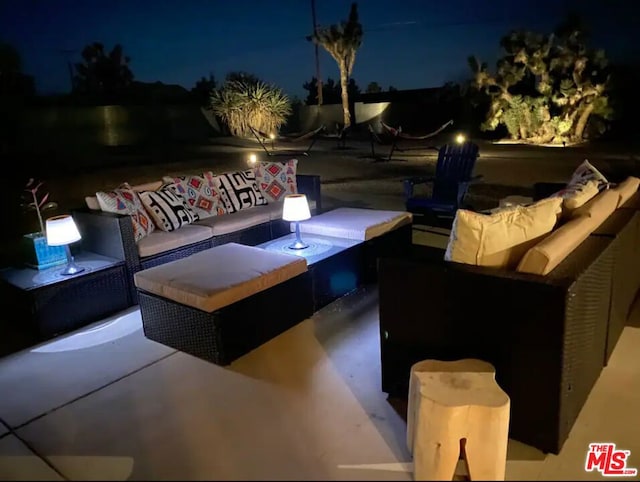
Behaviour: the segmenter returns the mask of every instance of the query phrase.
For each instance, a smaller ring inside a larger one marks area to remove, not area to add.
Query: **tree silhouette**
[[[204,77],[197,81],[195,85],[191,90],[191,94],[197,99],[200,104],[207,106],[209,106],[210,102],[210,98],[217,85],[216,81],[213,75],[211,73],[208,78]]]
[[[232,71],[227,74],[225,80],[227,82],[240,82],[246,85],[252,85],[254,86],[260,83],[264,83],[263,81],[253,74],[242,71]]]
[[[75,64],[76,75],[74,77],[74,93],[88,96],[102,102],[113,102],[118,100],[132,84],[133,75],[129,67],[130,57],[124,56],[122,46],[118,44],[107,54],[102,43],[94,42],[84,48],[81,54],[83,61]]]
[[[342,102],[341,86],[335,82],[335,80],[330,77],[325,81],[323,81],[322,86],[323,104],[338,104]],[[306,105],[318,105],[317,92],[317,79],[313,76],[310,81],[303,84],[303,87],[308,93],[305,99]],[[347,92],[350,100],[352,100],[360,94],[361,90],[352,77],[348,83]]]
[[[382,91],[382,89],[378,83],[376,82],[370,82],[367,87],[366,89],[366,93],[378,93]]]
[[[332,56],[337,63],[340,71],[341,96],[342,102],[345,128],[351,126],[351,118],[349,106],[349,96],[348,92],[349,80],[355,60],[356,53],[361,44],[363,35],[363,30],[358,18],[357,3],[352,3],[348,20],[339,24],[319,29],[312,35],[308,39],[321,46]]]

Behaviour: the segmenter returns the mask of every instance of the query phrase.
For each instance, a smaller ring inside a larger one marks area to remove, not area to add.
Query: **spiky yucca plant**
[[[281,90],[275,86],[259,81],[254,83],[242,81],[227,81],[222,88],[213,92],[211,98],[211,107],[214,113],[220,117],[227,125],[234,136],[250,136],[249,126],[264,132],[276,133],[292,111],[290,100]]]

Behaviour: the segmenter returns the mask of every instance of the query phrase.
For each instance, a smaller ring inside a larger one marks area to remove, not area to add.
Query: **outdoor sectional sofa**
[[[137,304],[138,296],[133,279],[136,272],[182,258],[214,246],[234,242],[253,246],[282,236],[290,232],[290,224],[281,219],[282,213],[283,197],[279,200],[268,199],[266,204],[249,207],[243,207],[232,213],[222,213],[192,222],[169,232],[158,229],[136,241],[132,220],[130,215],[102,211],[95,195],[86,196],[87,207],[73,211],[73,216],[81,233],[83,249],[100,254],[125,261],[128,283],[128,288],[131,304]],[[297,174],[294,167],[293,180],[297,192],[306,194],[312,214],[321,213],[321,185],[319,176]],[[138,193],[158,190],[172,180],[166,175],[163,179],[127,188]],[[281,163],[265,163],[266,166],[279,165],[288,161]],[[232,176],[237,173],[223,173]]]
[[[483,266],[446,260],[444,250],[417,245],[404,255],[382,256],[379,261],[379,294],[382,390],[394,397],[406,397],[411,365],[425,359],[481,358],[494,364],[498,382],[511,398],[510,437],[546,452],[559,453],[580,411],[610,356],[621,333],[640,284],[640,197],[637,178],[629,178],[618,186],[601,192],[583,206],[580,212],[537,240],[521,259],[517,269]]]

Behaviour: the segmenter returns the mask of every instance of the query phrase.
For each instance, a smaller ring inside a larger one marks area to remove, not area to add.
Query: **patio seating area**
[[[4,395],[0,401],[0,480],[72,480],[101,479],[116,480],[195,479],[412,480],[412,457],[407,448],[406,401],[388,397],[384,390],[381,345],[379,289],[375,279],[366,276],[364,285],[344,296],[316,303],[313,314],[222,367],[145,337],[143,318],[139,306],[130,307],[98,322],[0,359],[0,389]],[[568,437],[558,454],[548,454],[514,439],[508,440],[506,480],[598,480],[599,472],[585,472],[584,465],[589,443],[614,441],[620,448],[631,451],[627,467],[639,467],[640,442],[633,423],[640,390],[640,369],[635,362],[640,335],[640,303],[636,302],[613,350],[580,411]],[[412,244],[445,249],[448,237],[446,230],[439,234],[413,226]],[[403,193],[393,198],[376,197],[366,208],[403,211]],[[325,195],[327,215],[339,207],[351,211],[349,201],[337,204],[330,186]],[[322,236],[310,221],[303,237]],[[464,463],[457,464],[457,478],[465,475]]]
[[[0,420],[0,479],[5,480],[113,480],[194,479],[411,480],[411,459],[406,447],[406,422],[380,389],[378,302],[376,287],[369,286],[332,303],[299,324],[224,368],[148,340],[143,336],[140,312],[134,307],[91,326],[0,360]],[[636,362],[637,347],[640,342],[640,310],[637,305],[606,368],[602,372],[559,455],[547,455],[513,440],[509,440],[506,480],[597,480],[601,475],[583,471],[588,443],[614,440],[632,453],[628,465],[635,466],[640,447],[635,423],[640,390],[640,368]]]

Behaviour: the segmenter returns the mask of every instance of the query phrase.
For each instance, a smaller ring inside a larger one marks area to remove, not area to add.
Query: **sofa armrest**
[[[86,250],[125,261],[132,300],[135,300],[135,287],[133,283],[133,274],[141,269],[141,264],[138,249],[134,237],[132,221],[129,216],[82,208],[72,211],[72,214],[82,238],[82,247]]]
[[[296,179],[298,192],[307,196],[307,198],[315,200],[316,206],[315,212],[318,214],[322,212],[321,193],[321,180],[319,175],[297,174]]]
[[[607,238],[589,237],[549,274],[544,276],[519,273],[497,268],[487,268],[444,261],[444,250],[414,246],[405,256],[381,257],[379,261],[379,294],[382,390],[395,395],[406,393],[411,364],[429,358],[441,359],[478,358],[491,362],[496,368],[496,379],[512,399],[511,437],[547,452],[558,453],[602,368],[610,301],[613,251]]]

